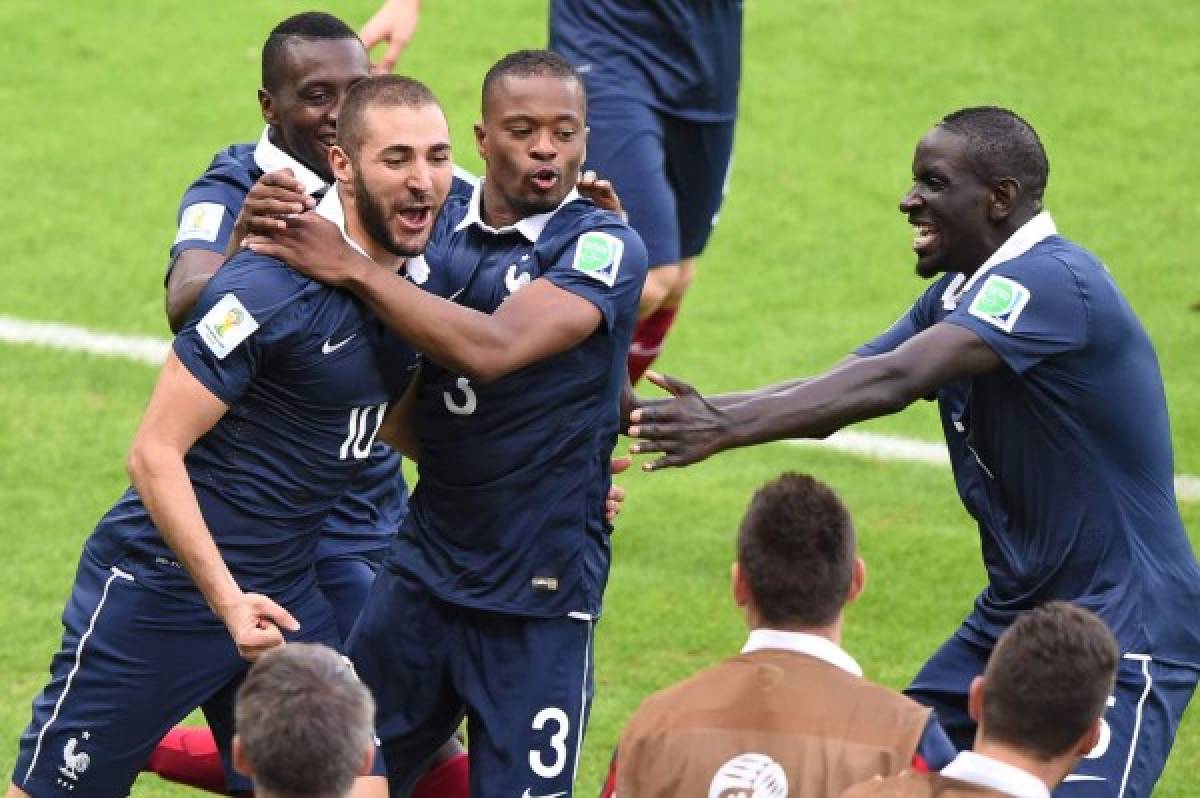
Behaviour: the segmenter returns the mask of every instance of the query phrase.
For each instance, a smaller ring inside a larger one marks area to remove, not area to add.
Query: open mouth
[[[530,177],[530,181],[537,190],[544,192],[552,190],[558,183],[560,179],[560,174],[558,170],[547,167],[534,171]]]
[[[336,144],[336,133],[330,133],[326,134],[321,134],[317,136],[318,142],[326,148],[330,148]]]
[[[395,216],[401,227],[411,232],[417,232],[426,228],[432,220],[432,209],[428,206],[410,206],[398,210]]]
[[[913,222],[912,224],[916,232],[912,244],[912,249],[919,255],[923,255],[935,248],[940,236],[935,226],[929,223],[917,222]]]

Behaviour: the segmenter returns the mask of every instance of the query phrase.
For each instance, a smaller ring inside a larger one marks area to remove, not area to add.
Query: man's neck
[[[1018,768],[1039,779],[1051,790],[1065,778],[1075,764],[1075,757],[1061,757],[1048,761],[1041,760],[1026,752],[993,740],[989,740],[980,735],[975,742],[973,749],[976,753]]]

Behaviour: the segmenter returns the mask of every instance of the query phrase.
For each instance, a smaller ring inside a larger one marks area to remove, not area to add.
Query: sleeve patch
[[[180,225],[174,244],[189,240],[198,240],[210,242],[215,242],[219,234],[224,214],[226,209],[222,204],[211,202],[203,202],[190,205],[182,213]]]
[[[997,275],[993,275],[988,277],[974,298],[968,310],[970,314],[1006,332],[1011,333],[1021,313],[1031,297],[1030,291],[1022,285],[1011,279]]]
[[[222,360],[259,327],[258,323],[244,307],[234,294],[228,293],[215,304],[195,326],[205,344],[216,357]]]
[[[584,234],[577,241],[572,268],[610,287],[614,285],[616,281],[625,243],[620,239],[608,233],[593,231]]]

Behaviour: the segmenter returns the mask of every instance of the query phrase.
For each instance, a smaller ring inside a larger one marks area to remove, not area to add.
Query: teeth
[[[919,251],[929,247],[933,244],[937,234],[936,228],[928,224],[915,224],[916,234],[913,241],[913,249]]]

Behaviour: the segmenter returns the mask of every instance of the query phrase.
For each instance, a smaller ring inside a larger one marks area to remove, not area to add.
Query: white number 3
[[[477,398],[466,377],[459,377],[456,382],[456,388],[463,393],[463,402],[458,402],[449,391],[443,392],[445,405],[448,411],[456,415],[470,415],[475,412],[477,405]]]
[[[562,709],[555,707],[546,707],[537,713],[532,722],[532,729],[539,732],[551,721],[557,724],[557,728],[551,735],[549,743],[554,753],[554,761],[548,765],[543,762],[541,748],[529,749],[529,766],[538,777],[546,779],[556,778],[563,770],[567,757],[565,742],[569,729],[569,718]]]

